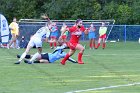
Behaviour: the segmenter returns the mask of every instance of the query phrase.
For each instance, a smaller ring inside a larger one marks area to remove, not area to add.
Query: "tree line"
[[[42,14],[46,13],[51,18],[49,19],[62,20],[71,20],[79,18],[86,20],[101,20],[114,19],[116,20],[116,24],[140,24],[140,0],[0,0],[0,13],[2,14],[11,22],[13,17],[17,17],[17,19],[31,18],[40,19]]]

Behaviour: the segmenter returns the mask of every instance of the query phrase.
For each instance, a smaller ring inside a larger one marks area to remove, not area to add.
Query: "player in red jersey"
[[[71,34],[70,41],[67,43],[69,48],[70,48],[69,52],[67,54],[61,62],[62,65],[66,65],[65,64],[69,57],[73,55],[74,54],[76,50],[80,50],[79,54],[78,55],[78,64],[84,64],[84,62],[82,60],[82,56],[84,51],[84,47],[79,43],[80,36],[81,36],[83,31],[84,32],[86,33],[87,32],[87,28],[86,30],[82,23],[82,20],[81,19],[77,19],[76,22],[77,23],[73,26],[69,28],[68,27],[64,29],[62,33],[61,34],[60,38],[62,38],[62,36],[65,32],[66,31],[68,30],[70,33]]]

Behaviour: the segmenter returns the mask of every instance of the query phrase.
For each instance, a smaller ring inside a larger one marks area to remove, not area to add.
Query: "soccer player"
[[[88,30],[89,43],[90,49],[93,49],[93,46],[95,49],[95,37],[96,39],[95,32],[95,28],[92,23],[91,24]]]
[[[65,45],[67,44],[61,46],[57,46],[57,48],[51,53],[40,53],[42,54],[37,53],[32,56],[32,59],[31,56],[32,55],[26,55],[26,57],[24,58],[31,58],[30,61],[28,60],[24,60],[24,62],[29,64],[38,63],[54,63],[55,61],[65,57],[66,55],[66,53],[62,50],[69,48]],[[75,59],[69,58],[68,60],[73,63],[77,63],[77,61],[73,60]],[[18,59],[20,56],[21,55],[17,55]]]
[[[82,35],[82,32],[87,32],[87,28],[86,30],[85,28],[82,23],[83,23],[81,19],[77,19],[75,25],[69,28],[65,28],[61,34],[60,38],[61,40],[62,36],[65,32],[66,31],[68,30],[70,33],[71,34],[70,41],[67,43],[69,48],[70,48],[69,52],[67,54],[61,62],[62,65],[66,65],[65,64],[69,57],[73,55],[74,54],[76,50],[80,50],[79,54],[78,55],[78,64],[84,64],[84,62],[82,60],[82,56],[84,51],[84,47],[79,43],[80,36]]]
[[[55,49],[57,45],[56,41],[57,43],[58,31],[58,27],[57,27],[55,22],[53,22],[52,25],[51,29],[49,30],[51,30],[51,34],[50,35],[51,41],[52,41],[54,42],[50,42],[50,46],[52,50],[53,49],[53,45]]]
[[[67,31],[62,35],[62,39],[65,44],[67,42],[66,38],[67,40],[68,31]],[[63,28],[64,30],[67,26],[64,22],[63,24],[60,31],[61,31],[62,34],[63,30]]]
[[[24,53],[23,53],[18,61],[19,62],[14,63],[16,64],[20,64],[21,62],[25,57],[32,47],[36,46],[36,47],[38,50],[39,55],[42,51],[42,41],[44,41],[48,42],[49,34],[50,36],[50,31],[47,24],[45,24],[45,26],[40,28],[31,38]]]
[[[107,27],[105,26],[105,22],[102,22],[102,25],[99,29],[99,35],[98,44],[96,48],[97,50],[99,48],[101,40],[103,41],[102,44],[103,42],[102,48],[104,49],[106,46],[106,41],[105,43],[106,37]]]
[[[11,33],[12,37],[10,42],[7,46],[8,50],[10,48],[12,44],[14,44],[14,48],[16,48],[16,43],[17,37],[19,34],[19,27],[17,23],[17,20],[14,16],[13,21],[9,26],[10,31],[11,29]]]

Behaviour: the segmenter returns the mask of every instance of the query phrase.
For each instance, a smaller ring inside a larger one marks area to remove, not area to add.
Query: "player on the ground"
[[[36,47],[38,50],[39,55],[42,51],[42,41],[44,41],[48,42],[49,34],[50,36],[50,31],[47,24],[45,24],[45,26],[40,28],[31,38],[24,53],[23,53],[18,61],[19,62],[14,63],[16,64],[20,64],[21,62],[25,57],[28,53],[32,47],[36,46]]]
[[[24,60],[26,64],[27,62],[28,64],[39,63],[54,63],[55,61],[65,57],[66,55],[66,53],[62,50],[67,49],[69,48],[65,45],[67,44],[64,45],[60,44],[61,42],[59,43],[60,45],[61,46],[57,46],[57,48],[51,53],[40,53],[42,54],[37,53],[35,54],[31,57],[31,55],[26,55],[25,59],[26,58],[31,58],[30,61],[28,60]],[[77,61],[73,60],[75,59],[69,58],[68,60],[73,63],[77,63]],[[19,58],[21,56],[18,55],[17,57]]]
[[[105,26],[105,22],[102,22],[102,25],[99,29],[99,35],[98,44],[96,48],[97,50],[99,48],[101,40],[102,40],[102,44],[103,42],[102,46],[103,50],[106,46],[106,41],[105,43],[106,37],[107,27]]]
[[[90,28],[89,26],[88,31],[89,43],[90,49],[96,48],[95,47],[95,37],[96,39],[95,32],[95,28],[91,22]]]
[[[79,43],[80,36],[83,34],[81,33],[86,31],[87,33],[87,29],[85,29],[85,26],[84,28],[83,23],[81,19],[77,19],[76,22],[75,26],[73,26],[69,28],[65,28],[61,34],[60,38],[62,38],[62,36],[65,32],[66,31],[68,30],[69,31],[71,35],[70,40],[68,43],[68,47],[70,48],[69,52],[67,54],[61,62],[62,65],[66,65],[65,64],[69,57],[73,55],[74,54],[76,50],[80,50],[79,54],[78,55],[78,64],[84,64],[84,62],[82,60],[82,56],[84,51],[84,47]]]

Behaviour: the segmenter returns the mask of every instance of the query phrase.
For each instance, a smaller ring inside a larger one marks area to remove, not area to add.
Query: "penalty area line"
[[[93,91],[102,90],[115,88],[124,87],[132,86],[136,85],[140,85],[140,82],[138,82],[136,83],[129,84],[121,85],[109,86],[105,87],[93,88],[92,89],[80,90],[68,92],[64,92],[67,93],[75,93],[82,92]]]

